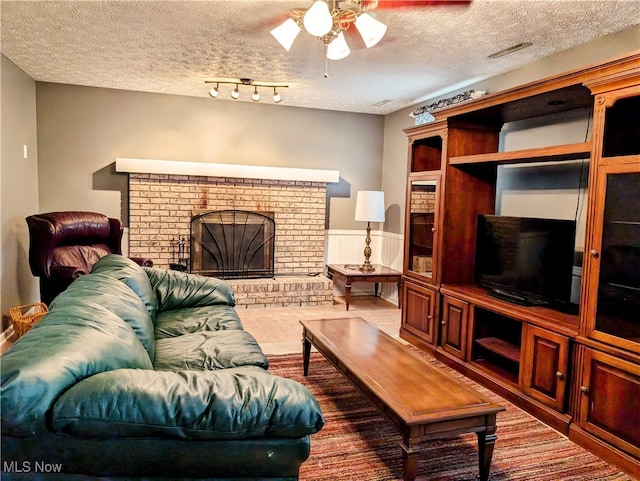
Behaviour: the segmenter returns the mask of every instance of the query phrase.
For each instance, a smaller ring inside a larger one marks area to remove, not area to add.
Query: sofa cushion
[[[303,386],[295,381],[272,375],[261,369],[253,367],[243,367],[212,372],[190,371],[172,372],[125,369],[97,374],[78,383],[62,395],[55,404],[52,415],[53,431],[68,435],[90,438],[119,437],[170,437],[184,439],[235,439],[266,436],[299,437],[319,431],[324,423],[320,408],[312,394]]]
[[[128,287],[122,282],[108,274],[98,273],[81,276],[77,279],[64,291],[53,300],[50,309],[65,306],[71,309],[77,304],[86,300],[102,305],[129,324],[148,353],[152,361],[155,355],[155,343],[154,326],[149,313],[143,301]]]
[[[155,335],[156,339],[179,336],[196,332],[205,331],[213,331],[233,329],[234,330],[243,329],[242,324],[234,307],[223,305],[208,306],[180,309],[175,309],[168,311],[159,312],[155,322]]]
[[[213,277],[208,277],[176,271],[150,268],[144,268],[153,287],[158,303],[158,310],[163,311],[188,307],[195,307],[219,305],[235,306],[235,298],[232,289],[228,283],[223,280]]]
[[[251,334],[243,330],[224,330],[222,331],[207,331],[185,335],[173,338],[161,339],[156,341],[156,355],[154,363],[154,369],[175,371],[184,370],[214,370],[253,365],[264,369],[268,369],[268,360],[255,339]]]
[[[80,304],[53,308],[32,328],[24,335],[2,356],[1,395],[2,433],[21,436],[47,431],[47,416],[59,395],[79,381],[100,372],[123,368],[152,369],[151,360],[131,327],[119,317],[100,304],[85,300]]]
[[[103,257],[94,264],[90,273],[102,273],[107,274],[123,282],[137,294],[145,304],[153,322],[155,322],[158,306],[154,291],[143,267],[139,265],[132,260],[120,255],[115,254],[111,254]]]

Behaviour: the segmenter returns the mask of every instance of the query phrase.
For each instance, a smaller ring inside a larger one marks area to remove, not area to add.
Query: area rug
[[[319,353],[312,353],[308,377],[302,376],[302,354],[270,356],[270,372],[301,382],[314,394],[322,408],[326,423],[322,430],[311,437],[311,455],[301,468],[300,481],[399,481],[403,479],[400,437],[393,425],[376,410],[362,394]],[[492,481],[633,481],[630,477],[575,444],[557,432],[493,393],[425,354],[425,359],[471,385],[488,398],[504,405],[507,411],[498,414],[497,429],[498,439],[495,446],[490,476]],[[418,470],[418,481],[472,481],[478,478],[477,438],[474,433],[426,443],[422,446]]]

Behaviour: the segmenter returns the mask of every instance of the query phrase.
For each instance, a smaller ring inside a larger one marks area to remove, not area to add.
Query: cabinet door
[[[640,410],[639,406],[640,394],[640,365],[622,360],[613,356],[590,349],[585,347],[584,364],[580,386],[578,422],[581,427],[635,457],[640,459]]]
[[[636,164],[623,164],[600,167],[597,190],[598,206],[593,214],[601,216],[594,221],[594,231],[588,255],[588,292],[586,296],[585,322],[588,336],[636,352],[640,352],[640,319],[638,315],[640,311],[640,161]]]
[[[410,282],[404,282],[404,296],[402,310],[402,327],[430,344],[436,345],[435,324],[435,318],[437,299],[436,292],[425,287],[419,286]]]
[[[636,86],[607,92],[596,97],[594,117],[594,145],[601,147],[595,149],[594,189],[590,187],[589,195],[592,199],[589,212],[588,231],[592,233],[587,239],[585,254],[585,281],[582,293],[583,302],[581,311],[583,332],[590,337],[640,354],[640,227],[640,131],[637,123],[629,119],[636,119],[640,110],[640,86]]]
[[[568,337],[527,324],[523,325],[523,347],[521,355],[520,388],[528,395],[552,407],[558,411],[563,413],[566,395],[567,383],[567,374],[569,354],[569,341]]]
[[[442,309],[441,332],[440,344],[444,351],[452,354],[462,360],[466,360],[467,334],[469,303],[447,296],[443,296]]]
[[[438,203],[440,184],[440,174],[427,174],[411,175],[408,184],[407,211],[405,245],[405,274],[421,282],[437,285],[439,279],[438,270]]]

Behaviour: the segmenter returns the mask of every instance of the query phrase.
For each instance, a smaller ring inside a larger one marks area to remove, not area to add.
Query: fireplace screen
[[[227,279],[250,278],[268,278],[274,276],[274,251],[275,223],[272,213],[263,213],[234,210],[223,210],[194,215],[191,220],[191,242],[190,246],[191,272],[202,275]]]

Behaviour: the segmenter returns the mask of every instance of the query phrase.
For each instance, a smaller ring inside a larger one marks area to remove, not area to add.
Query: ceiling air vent
[[[492,54],[488,55],[488,58],[494,59],[513,53],[517,51],[528,47],[532,45],[532,43],[526,42],[521,43],[517,44]]]

